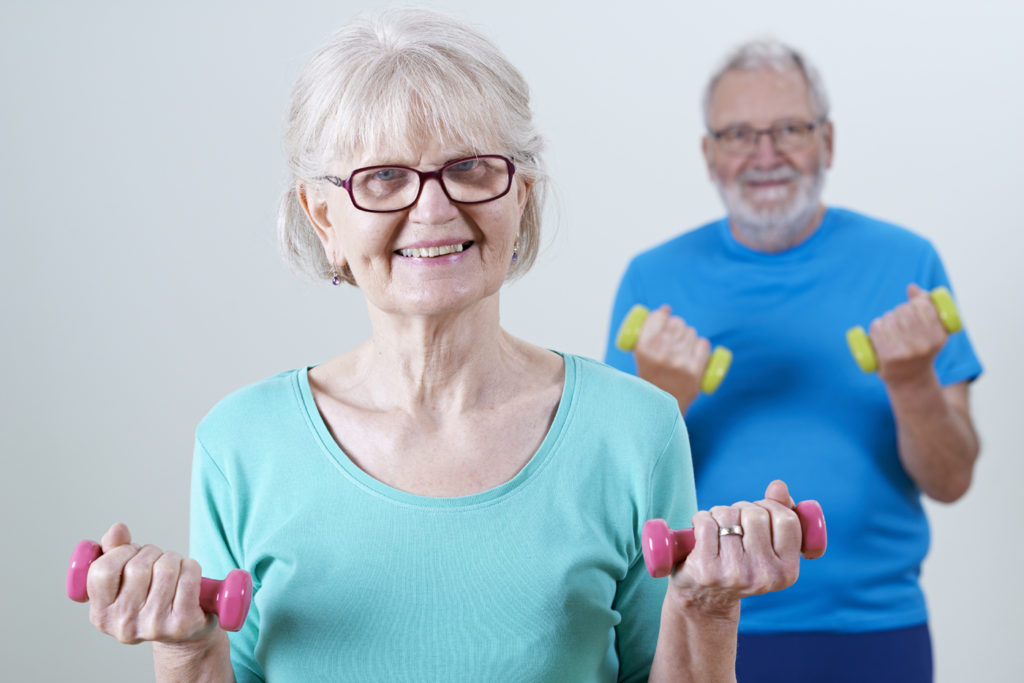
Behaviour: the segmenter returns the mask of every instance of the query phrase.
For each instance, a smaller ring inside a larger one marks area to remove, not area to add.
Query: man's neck
[[[729,223],[731,233],[736,241],[752,250],[765,253],[777,253],[794,248],[808,239],[817,231],[821,224],[826,210],[825,205],[819,203],[809,217],[800,221],[794,226],[766,230],[762,229],[746,229],[730,217]]]

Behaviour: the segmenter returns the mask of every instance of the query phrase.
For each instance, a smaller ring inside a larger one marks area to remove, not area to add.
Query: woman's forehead
[[[460,158],[480,154],[507,154],[506,150],[498,148],[497,143],[492,141],[497,136],[479,137],[441,135],[436,132],[418,132],[406,131],[401,134],[387,135],[371,144],[353,145],[347,149],[340,149],[334,160],[350,171],[362,167],[386,164],[402,165],[412,167],[438,165]]]

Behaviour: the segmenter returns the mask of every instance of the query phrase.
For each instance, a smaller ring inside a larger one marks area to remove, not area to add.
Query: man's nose
[[[775,165],[783,155],[779,151],[776,146],[774,139],[770,131],[757,131],[755,141],[754,147],[750,155],[752,160],[759,165]]]

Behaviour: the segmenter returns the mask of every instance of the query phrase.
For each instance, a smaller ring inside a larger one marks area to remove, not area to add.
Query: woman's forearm
[[[709,683],[735,683],[735,664],[737,649],[737,630],[741,606],[738,600],[732,604],[713,608],[684,603],[670,588],[663,605],[657,646],[649,678],[650,682]]]

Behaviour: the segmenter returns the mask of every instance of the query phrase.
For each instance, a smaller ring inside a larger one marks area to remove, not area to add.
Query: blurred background
[[[0,252],[0,350],[9,363],[0,404],[0,515],[7,552],[1,567],[0,657],[6,681],[136,681],[152,679],[149,646],[122,646],[90,627],[86,607],[68,601],[62,585],[70,551],[81,537],[98,538],[113,521],[125,521],[137,539],[184,551],[187,547],[188,491],[194,426],[214,403],[232,390],[288,368],[318,363],[365,339],[369,330],[361,295],[353,288],[307,283],[290,274],[277,255],[274,232],[276,202],[286,179],[280,141],[290,85],[312,52],[343,22],[382,3],[311,0],[306,2],[5,0],[0,6],[0,193],[3,248]],[[423,3],[473,23],[494,40],[529,81],[555,187],[541,258],[533,272],[504,291],[502,320],[511,332],[545,346],[602,359],[613,292],[629,259],[638,252],[723,213],[699,156],[700,98],[706,77],[732,45],[756,35],[773,35],[805,51],[821,70],[832,98],[837,156],[825,190],[825,200],[908,226],[933,241],[942,256],[985,372],[972,390],[973,410],[984,445],[973,488],[958,504],[928,506],[935,533],[923,577],[931,611],[938,682],[1020,680],[1024,631],[1019,618],[1024,551],[1014,535],[1024,463],[1019,446],[1022,372],[1020,162],[1024,155],[1022,80],[1024,5],[1009,1],[812,2],[808,0],[645,3],[453,0]]]

